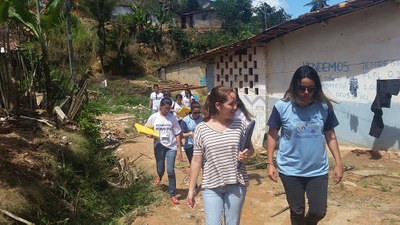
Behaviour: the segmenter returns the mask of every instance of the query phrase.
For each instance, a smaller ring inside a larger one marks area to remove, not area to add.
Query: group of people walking
[[[154,86],[154,91],[151,95],[149,106],[154,113],[147,120],[146,126],[153,128],[158,133],[159,137],[154,139],[154,152],[156,160],[157,176],[154,182],[159,185],[165,172],[165,162],[167,165],[167,171],[170,200],[172,204],[179,204],[176,194],[176,178],[174,169],[176,159],[182,160],[182,145],[190,164],[190,181],[186,202],[189,208],[195,208],[198,183],[198,178],[202,174],[201,188],[206,224],[215,225],[223,224],[230,225],[240,225],[241,212],[249,184],[249,179],[243,162],[254,154],[254,148],[251,142],[241,150],[239,146],[245,139],[246,129],[251,119],[251,115],[244,106],[236,92],[231,88],[222,85],[213,88],[207,97],[203,107],[191,97],[190,89],[186,89],[184,93],[190,104],[190,113],[183,118],[177,117],[175,105],[179,105],[188,103],[181,94],[177,94],[174,103],[169,92],[166,96],[159,92],[158,86]],[[335,161],[333,172],[334,184],[339,183],[343,176],[343,166],[334,129],[339,123],[335,115],[332,105],[333,101],[324,94],[319,76],[313,68],[308,66],[301,66],[295,71],[289,86],[282,99],[275,103],[267,124],[269,128],[267,136],[267,174],[270,180],[277,182],[279,177],[284,187],[290,210],[290,220],[293,225],[309,225],[316,224],[325,216],[327,209],[328,175],[328,158],[325,147],[327,145]],[[275,163],[274,156],[278,136],[280,136]],[[305,212],[305,195],[308,200],[308,212]]]

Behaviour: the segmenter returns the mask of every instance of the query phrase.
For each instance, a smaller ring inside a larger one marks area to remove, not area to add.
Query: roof
[[[232,44],[226,45],[210,50],[206,52],[195,55],[185,60],[186,61],[196,59],[202,60],[204,61],[214,56],[222,53],[228,51],[232,51],[242,49],[252,45],[256,43],[266,43],[276,38],[288,33],[311,25],[317,23],[325,22],[329,19],[337,17],[361,10],[379,5],[385,2],[393,1],[391,0],[350,0],[328,7],[324,8],[314,12],[310,12],[302,15],[297,18],[288,21],[272,27],[266,30],[261,33],[249,38],[245,40],[239,41]]]

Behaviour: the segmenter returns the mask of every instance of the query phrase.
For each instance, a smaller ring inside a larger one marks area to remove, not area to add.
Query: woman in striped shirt
[[[246,127],[246,123],[239,119],[235,119],[234,115],[237,109],[237,100],[236,93],[230,88],[223,86],[214,87],[207,99],[204,108],[204,121],[197,125],[194,135],[194,149],[191,170],[189,190],[187,199],[187,203],[190,208],[195,208],[196,204],[195,200],[197,180],[201,169],[203,170],[201,187],[204,206],[206,224],[221,224],[223,216],[226,225],[236,225],[240,224],[240,217],[249,181],[243,162],[238,167],[238,161],[242,162],[254,153],[254,149],[251,143],[244,151],[239,151],[239,144],[244,138],[244,134]]]

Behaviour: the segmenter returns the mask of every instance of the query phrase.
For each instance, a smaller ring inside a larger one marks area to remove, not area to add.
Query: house
[[[183,29],[195,29],[200,32],[205,31],[215,31],[220,29],[222,25],[222,20],[218,18],[217,17],[215,11],[213,7],[213,2],[211,1],[202,1],[204,2],[199,2],[202,4],[200,9],[196,11],[189,12],[185,12],[180,14],[181,17],[179,21],[180,21],[181,27]]]
[[[205,79],[209,89],[221,83],[232,87],[238,91],[247,108],[253,113],[257,122],[253,139],[256,144],[261,144],[265,133],[268,128],[266,124],[275,102],[282,98],[289,84],[294,71],[301,65],[310,65],[318,71],[326,94],[337,102],[334,106],[340,125],[335,129],[340,143],[366,147],[373,149],[400,149],[400,119],[396,119],[400,113],[400,96],[392,95],[390,108],[383,108],[383,121],[385,126],[379,139],[368,134],[374,114],[370,109],[376,95],[377,83],[383,80],[395,80],[400,79],[400,31],[397,27],[400,22],[400,0],[355,0],[344,2],[307,14],[270,28],[265,31],[246,40],[223,46],[187,59],[191,63],[183,62],[181,68],[198,63],[205,69]],[[170,68],[165,68],[165,77],[170,77],[168,72]],[[201,73],[192,76],[202,77]],[[175,72],[178,65],[174,64]]]

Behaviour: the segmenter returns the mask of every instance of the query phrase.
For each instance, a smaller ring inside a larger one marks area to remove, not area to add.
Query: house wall
[[[172,81],[177,81],[183,84],[185,83],[193,85],[204,86],[208,85],[207,84],[206,77],[206,64],[202,63],[198,61],[186,61],[179,63],[165,67],[162,72],[162,79],[164,79]]]
[[[253,133],[252,140],[254,144],[261,145],[264,134],[266,131],[265,127],[266,121],[267,105],[267,92],[265,84],[266,80],[266,74],[267,62],[264,47],[260,45],[256,45],[236,51],[230,51],[226,52],[222,55],[217,55],[214,59],[214,82],[215,86],[220,85],[225,85],[233,88],[237,92],[247,108],[251,113],[256,121],[256,125]],[[207,76],[211,76],[208,73]]]
[[[205,11],[201,12],[197,12],[187,16],[185,16],[186,21],[184,27],[188,29],[192,28],[196,29],[200,31],[219,30],[221,28],[222,22],[221,20],[217,18],[214,11]],[[190,20],[191,16],[193,19],[193,27],[191,27]],[[182,19],[178,20],[182,23]]]
[[[309,65],[315,68],[320,75],[324,90],[327,95],[339,104],[334,104],[335,112],[341,124],[335,129],[340,143],[369,147],[373,149],[385,149],[400,150],[400,136],[400,96],[393,96],[391,100],[391,108],[383,108],[383,119],[385,127],[380,138],[375,138],[369,135],[370,126],[374,114],[369,110],[376,95],[376,84],[378,79],[400,79],[400,30],[398,26],[400,22],[400,7],[394,1],[379,6],[331,19],[322,24],[316,24],[291,32],[268,43],[268,48],[264,49],[268,63],[266,67],[267,74],[266,83],[268,116],[274,103],[282,97],[289,84],[293,73],[300,65]],[[355,95],[350,92],[350,79],[357,79],[358,85]]]

